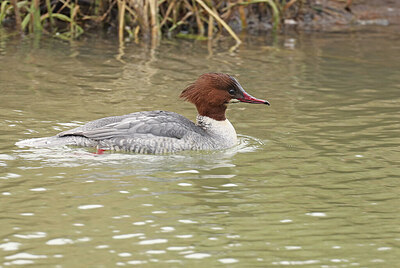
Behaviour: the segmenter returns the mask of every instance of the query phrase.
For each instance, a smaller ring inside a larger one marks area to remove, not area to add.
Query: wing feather
[[[149,112],[141,112],[129,114],[124,116],[110,117],[92,121],[83,126],[67,131],[61,133],[57,136],[82,136],[94,140],[102,140],[116,138],[132,138],[139,137],[143,138],[160,137],[164,137],[182,139],[188,131],[193,131],[197,132],[202,131],[193,122],[179,114],[171,112],[159,111],[153,111]]]

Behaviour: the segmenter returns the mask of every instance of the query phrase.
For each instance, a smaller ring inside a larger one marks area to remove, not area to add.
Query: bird
[[[51,137],[37,138],[19,141],[15,144],[20,147],[49,147],[70,145],[84,147],[93,147],[99,150],[122,151],[143,154],[159,154],[174,153],[182,151],[219,150],[230,148],[237,144],[237,135],[235,129],[226,117],[226,110],[229,103],[240,102],[254,104],[262,104],[271,105],[268,101],[255,98],[245,91],[236,78],[228,74],[222,73],[206,73],[199,76],[196,81],[188,85],[180,94],[180,98],[195,105],[198,113],[195,123],[178,113],[160,110],[136,112],[125,115],[107,117],[95,120],[73,129],[61,132]]]

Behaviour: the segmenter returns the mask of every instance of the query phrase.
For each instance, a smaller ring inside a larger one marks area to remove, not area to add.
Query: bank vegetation
[[[227,33],[239,43],[241,42],[236,33],[244,29],[253,29],[263,31],[278,31],[286,19],[293,24],[304,16],[303,8],[310,5],[310,0],[229,0],[223,1],[201,0],[20,0],[2,0],[0,6],[0,18],[1,26],[24,35],[29,34],[49,35],[67,40],[79,38],[83,34],[96,31],[104,33],[117,35],[121,42],[128,39],[137,41],[142,40],[158,40],[165,36],[177,36],[198,39],[212,39],[221,32]]]

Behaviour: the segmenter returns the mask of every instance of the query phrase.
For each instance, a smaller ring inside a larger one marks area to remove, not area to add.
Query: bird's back
[[[121,116],[116,116],[103,118],[89,122],[82,126],[62,132],[53,137],[45,138],[33,139],[21,142],[17,145],[23,146],[44,147],[66,145],[72,145],[90,147],[96,147],[107,150],[122,151],[141,153],[163,153],[190,150],[212,149],[213,145],[211,141],[206,138],[208,134],[201,128],[188,119],[183,116],[173,112],[161,111],[148,111],[144,112],[139,112]]]

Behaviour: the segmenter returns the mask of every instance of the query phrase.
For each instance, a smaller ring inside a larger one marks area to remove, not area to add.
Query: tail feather
[[[15,145],[19,147],[38,147],[36,148],[45,147],[53,147],[69,145],[73,145],[73,143],[71,143],[71,140],[67,139],[60,138],[56,136],[52,136],[54,137],[37,138],[22,140],[16,143]]]
[[[59,147],[69,145],[88,147],[94,147],[98,146],[98,142],[81,136],[62,136],[64,137],[56,136],[51,136],[53,137],[36,138],[24,140],[20,141],[16,143],[16,146],[21,147],[34,147],[38,148],[49,147]]]

